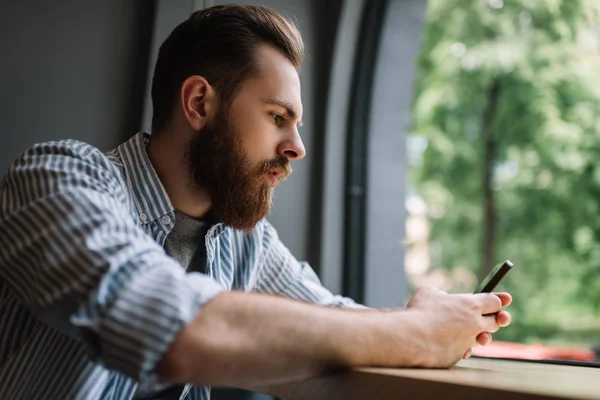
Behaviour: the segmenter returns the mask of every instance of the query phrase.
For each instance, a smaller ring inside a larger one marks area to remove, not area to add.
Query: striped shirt
[[[157,365],[178,332],[195,317],[205,303],[224,290],[236,290],[278,294],[319,304],[347,307],[360,307],[348,299],[332,294],[322,286],[310,266],[296,260],[279,239],[275,230],[266,220],[261,221],[251,233],[243,233],[222,224],[213,225],[205,235],[206,273],[188,272],[164,252],[163,244],[174,224],[174,209],[146,153],[149,134],[140,133],[105,155],[91,145],[72,140],[48,142],[36,145],[18,157],[11,166],[0,188],[0,399],[131,399],[133,395],[163,389],[156,374]],[[180,399],[210,399],[210,387],[186,385]]]

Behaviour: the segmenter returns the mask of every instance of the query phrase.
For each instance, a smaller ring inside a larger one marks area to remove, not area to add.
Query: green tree
[[[429,0],[426,29],[419,62],[414,104],[412,135],[427,139],[427,146],[419,162],[411,168],[411,183],[429,206],[432,267],[449,270],[466,265],[481,279],[496,262],[509,258],[517,265],[502,285],[514,295],[515,327],[502,333],[504,338],[523,341],[545,339],[561,340],[565,332],[576,329],[582,342],[600,341],[597,322],[600,312],[600,121],[599,3],[593,0]]]

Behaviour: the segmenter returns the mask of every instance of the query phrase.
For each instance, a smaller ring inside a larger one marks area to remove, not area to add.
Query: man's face
[[[189,143],[186,158],[191,178],[197,187],[207,192],[211,200],[211,208],[217,219],[236,229],[250,230],[270,212],[274,187],[292,172],[288,160],[304,158],[305,150],[298,133],[302,108],[298,75],[292,64],[279,52],[268,46],[263,46],[258,53],[261,74],[244,82],[235,98],[228,107],[221,106],[217,116],[200,131]]]

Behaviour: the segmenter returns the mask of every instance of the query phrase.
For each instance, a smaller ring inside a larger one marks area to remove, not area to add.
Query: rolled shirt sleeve
[[[48,142],[34,147],[14,161],[0,189],[1,202],[0,217],[0,276],[15,295],[32,313],[55,328],[80,340],[89,352],[97,361],[138,381],[142,390],[148,390],[157,384],[156,366],[181,328],[193,319],[205,303],[225,289],[215,281],[200,273],[186,273],[140,226],[133,216],[132,201],[124,187],[119,171],[99,150],[79,142]]]

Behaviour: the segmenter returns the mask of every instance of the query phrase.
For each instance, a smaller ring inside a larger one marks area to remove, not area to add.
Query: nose
[[[304,158],[306,154],[306,150],[298,132],[297,129],[293,129],[293,135],[289,138],[280,143],[278,147],[278,153],[283,156],[291,160],[300,160]]]

